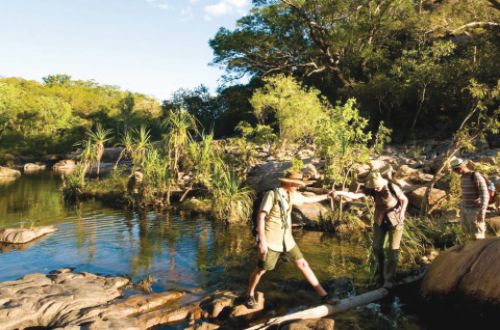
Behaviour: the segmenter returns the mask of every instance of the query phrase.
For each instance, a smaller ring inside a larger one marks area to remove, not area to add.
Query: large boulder
[[[494,217],[485,219],[488,226],[492,233],[498,237],[500,236],[500,216],[496,216]]]
[[[77,165],[75,161],[70,159],[65,159],[67,160],[62,160],[53,165],[52,170],[60,174],[68,175],[72,173],[76,170]]]
[[[455,246],[440,254],[431,265],[423,281],[421,288],[421,293],[424,298],[465,297],[473,300],[496,305],[500,304],[500,280],[498,276],[500,273],[500,238],[492,238],[474,241],[463,246]]]
[[[394,175],[395,180],[396,179],[401,179],[413,184],[424,184],[429,182],[433,180],[433,175],[429,174],[426,174],[421,171],[417,169],[411,168],[410,166],[406,165],[402,165],[402,166],[398,168]]]
[[[421,207],[427,187],[421,187],[411,191],[408,195],[409,201],[411,205],[417,208]],[[439,189],[433,188],[431,191],[429,198],[429,204],[431,207],[439,203],[444,202],[446,195],[445,191]]]
[[[292,212],[292,222],[295,224],[299,224],[311,229],[317,229],[323,226],[323,221],[328,217],[330,210],[324,204],[320,203],[309,203],[298,206],[294,206]]]
[[[23,244],[27,243],[47,234],[57,231],[57,228],[53,226],[42,226],[44,227],[26,228],[6,228],[0,229],[0,242],[6,243],[17,244]]]
[[[249,173],[247,177],[247,184],[258,193],[273,189],[279,186],[280,184],[279,178],[283,177],[284,173],[292,166],[291,162],[281,162],[272,161],[259,165],[258,165],[252,169]]]
[[[101,159],[102,162],[115,162],[119,159],[121,154],[122,154],[123,148],[121,147],[108,147],[110,148],[105,148]]]
[[[23,171],[26,173],[31,173],[45,170],[46,169],[46,165],[45,164],[31,163],[26,163],[23,167]]]
[[[0,166],[0,177],[16,178],[21,176],[21,172],[17,170],[6,167]]]

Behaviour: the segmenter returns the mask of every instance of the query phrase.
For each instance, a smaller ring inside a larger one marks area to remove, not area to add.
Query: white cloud
[[[162,10],[173,10],[175,7],[171,4],[167,2],[169,1],[163,0],[145,0],[149,3],[158,8]]]
[[[209,5],[205,6],[204,9],[207,14],[206,18],[212,16],[220,16],[234,13],[241,14],[245,13],[250,6],[251,2],[250,0],[220,0],[219,2]]]
[[[183,21],[189,21],[195,19],[196,16],[203,15],[205,20],[211,20],[212,18],[227,15],[243,15],[247,12],[251,5],[251,0],[187,0],[144,0],[150,5],[162,10],[173,12],[177,12],[179,18]]]

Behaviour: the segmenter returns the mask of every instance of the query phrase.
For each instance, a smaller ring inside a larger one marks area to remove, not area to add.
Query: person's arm
[[[265,234],[265,219],[267,215],[268,214],[264,211],[260,211],[257,216],[257,228],[259,244],[259,252],[263,257],[267,252],[267,244]]]
[[[263,197],[257,216],[257,225],[258,245],[258,249],[259,253],[263,256],[267,253],[267,243],[265,235],[265,221],[267,216],[271,211],[274,205],[275,201],[275,191],[267,191]]]
[[[336,196],[346,197],[347,198],[354,199],[358,199],[365,198],[367,195],[363,193],[357,193],[342,191],[334,191],[333,194],[334,198]]]
[[[485,179],[480,174],[476,173],[475,174],[475,180],[478,187],[479,192],[480,204],[480,212],[479,216],[478,221],[483,221],[485,220],[486,212],[488,206],[489,200],[489,194]]]
[[[333,195],[330,191],[328,194],[324,194],[312,196],[305,196],[302,194],[298,192],[294,192],[293,194],[292,201],[293,205],[299,206],[304,204],[321,202],[328,199],[333,197]]]
[[[393,188],[400,202],[400,210],[399,215],[401,219],[404,219],[408,204],[409,204],[409,200],[408,199],[404,193],[400,188],[399,186],[393,185]]]

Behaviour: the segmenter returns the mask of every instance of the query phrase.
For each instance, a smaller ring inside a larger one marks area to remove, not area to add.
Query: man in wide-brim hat
[[[403,233],[405,213],[409,201],[400,188],[396,185],[383,178],[379,172],[372,171],[366,179],[366,183],[362,193],[356,193],[340,191],[335,191],[332,195],[356,199],[368,196],[373,197],[375,205],[374,220],[373,229],[374,233],[373,242],[373,250],[377,261],[376,278],[377,284],[382,284],[386,287],[392,287],[396,271],[399,254],[400,244]],[[384,244],[387,234],[389,237],[389,242],[388,260],[385,262]]]
[[[258,248],[259,258],[257,266],[251,275],[249,282],[249,286],[246,295],[246,305],[250,308],[258,307],[255,298],[255,290],[261,278],[266,272],[274,269],[281,255],[285,255],[287,259],[292,261],[297,268],[299,269],[321,298],[323,302],[328,302],[332,303],[336,300],[330,300],[329,296],[318,280],[314,273],[307,262],[304,258],[292,235],[292,227],[291,216],[292,206],[323,201],[331,197],[331,193],[310,197],[306,197],[297,191],[298,188],[312,183],[312,181],[304,181],[302,173],[295,171],[288,171],[284,177],[280,178],[281,184],[279,188],[266,192],[263,197],[257,216]]]
[[[485,178],[480,174],[469,169],[464,159],[458,158],[453,158],[450,163],[450,166],[453,171],[461,176],[461,186],[462,190],[461,207],[462,226],[465,233],[470,236],[476,239],[485,239],[486,227],[485,218],[489,200],[489,194]]]

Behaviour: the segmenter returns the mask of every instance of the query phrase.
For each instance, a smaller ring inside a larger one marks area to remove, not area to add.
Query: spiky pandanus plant
[[[188,151],[189,157],[187,157],[188,166],[192,167],[194,171],[194,184],[200,184],[210,189],[211,187],[211,177],[215,166],[221,161],[222,151],[214,143],[213,134],[205,134],[201,133],[201,142],[193,141],[189,144]]]
[[[133,146],[132,156],[134,168],[141,165],[143,161],[146,154],[147,149],[151,146],[150,139],[151,139],[150,132],[146,127],[142,126],[139,129],[135,131],[135,135],[136,135]]]
[[[83,143],[83,147],[82,151],[80,155],[80,163],[77,172],[80,177],[80,183],[82,187],[84,186],[85,182],[85,177],[87,172],[92,165],[92,164],[95,159],[94,146],[91,140],[85,140]]]
[[[212,206],[213,214],[216,219],[231,223],[249,221],[252,210],[254,192],[249,187],[243,186],[239,177],[229,169],[221,162],[214,170],[212,178]]]
[[[143,201],[147,204],[153,203],[158,200],[159,195],[169,191],[169,177],[166,164],[167,160],[163,157],[162,157],[157,149],[148,146],[145,150],[144,156],[141,163],[142,171],[144,175],[144,180],[142,186],[142,195]],[[169,204],[169,198],[167,198],[166,203]]]
[[[132,157],[132,156],[134,149],[134,142],[133,137],[130,133],[129,131],[125,131],[125,133],[121,136],[120,143],[120,144],[123,148],[120,153],[118,158],[115,163],[114,168],[115,172],[117,168],[120,161],[125,157]]]
[[[100,169],[100,164],[103,153],[104,153],[105,143],[109,141],[110,139],[111,130],[104,129],[100,123],[97,123],[95,131],[88,130],[87,135],[94,145],[94,150],[95,158],[97,165],[97,176],[99,179]]]
[[[169,170],[173,172],[176,179],[179,180],[179,163],[181,158],[187,149],[189,144],[192,140],[192,134],[197,132],[196,118],[182,109],[170,112],[163,125],[167,130],[167,133],[165,139],[165,148],[169,161]]]

